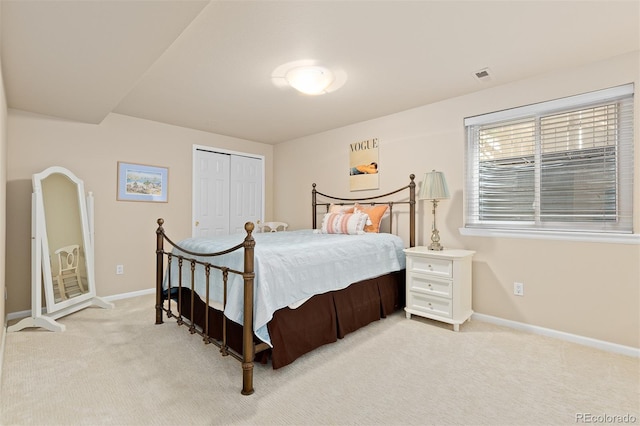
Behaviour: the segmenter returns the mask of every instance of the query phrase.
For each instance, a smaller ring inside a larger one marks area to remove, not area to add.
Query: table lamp
[[[432,172],[425,173],[419,197],[419,199],[427,200],[431,200],[433,204],[433,218],[431,239],[431,243],[428,247],[429,250],[443,250],[444,247],[440,244],[440,239],[439,232],[436,225],[436,210],[439,200],[443,199],[447,199],[450,197],[444,173],[433,170]]]

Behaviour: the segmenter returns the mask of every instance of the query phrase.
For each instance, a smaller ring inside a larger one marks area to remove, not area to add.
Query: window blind
[[[610,89],[465,119],[467,139],[465,205],[465,227],[489,228],[632,233],[633,161],[633,84]]]

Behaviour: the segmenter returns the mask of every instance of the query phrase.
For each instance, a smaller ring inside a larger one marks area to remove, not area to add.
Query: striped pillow
[[[326,213],[324,216],[320,233],[327,234],[347,234],[351,235],[364,234],[364,228],[369,216],[363,213]]]

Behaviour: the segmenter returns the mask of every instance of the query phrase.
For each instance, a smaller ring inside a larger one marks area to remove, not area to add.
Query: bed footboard
[[[165,256],[167,260],[167,268],[172,268],[172,257],[178,258],[178,268],[182,268],[185,262],[190,265],[191,271],[191,310],[188,322],[190,332],[200,334],[206,343],[213,343],[220,348],[222,355],[231,355],[242,362],[243,378],[242,395],[249,395],[254,392],[253,383],[253,363],[256,353],[268,348],[267,344],[258,344],[254,342],[253,321],[254,269],[254,251],[255,243],[252,233],[255,225],[250,221],[245,224],[246,237],[241,244],[220,252],[203,254],[191,252],[179,246],[166,236],[163,226],[164,221],[161,217],[157,221],[158,227],[156,231],[156,300],[155,307],[156,315],[155,324],[163,324],[163,312],[169,317],[176,317],[179,325],[187,322],[179,309],[177,316],[173,314],[171,306],[172,294],[172,289],[177,289],[177,297],[182,297],[183,282],[181,277],[177,286],[173,287],[170,279],[167,290],[163,289],[165,266]],[[207,278],[207,294],[204,301],[209,306],[208,282],[211,269],[219,270],[223,275],[225,304],[228,273],[242,275],[244,283],[242,349],[240,354],[230,351],[226,339],[226,318],[222,314],[222,337],[220,341],[212,337],[213,330],[209,330],[208,308],[203,327],[198,327],[194,320],[193,311],[195,293],[193,289],[194,282],[193,275],[196,263],[205,267]],[[214,257],[229,253],[244,248],[244,260],[243,271],[238,271],[222,266],[215,265],[188,256],[176,255],[164,249],[165,240],[172,246],[189,255],[203,257]],[[167,307],[163,306],[166,299]],[[181,270],[179,276],[182,277]]]

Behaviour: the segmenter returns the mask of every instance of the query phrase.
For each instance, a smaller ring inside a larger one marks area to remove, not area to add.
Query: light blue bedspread
[[[255,276],[254,285],[254,332],[263,341],[271,345],[266,324],[270,321],[275,311],[286,306],[296,306],[314,295],[345,288],[352,283],[405,269],[404,243],[400,237],[385,233],[367,233],[363,235],[318,234],[310,230],[253,234],[256,242],[254,261]],[[210,253],[224,250],[243,242],[245,233],[211,238],[190,238],[177,243],[182,247],[193,252]],[[228,298],[225,310],[225,316],[241,325],[243,321],[243,278],[236,274],[229,274]],[[244,249],[215,258],[198,258],[204,261],[242,271]],[[223,299],[221,274],[217,270],[211,269],[210,301],[221,303]],[[197,265],[195,290],[204,300],[205,294],[204,267]],[[178,274],[177,259],[173,258],[171,272],[172,287],[178,286]],[[189,286],[191,272],[189,264],[183,264],[183,286]],[[174,255],[179,252],[174,248]]]

